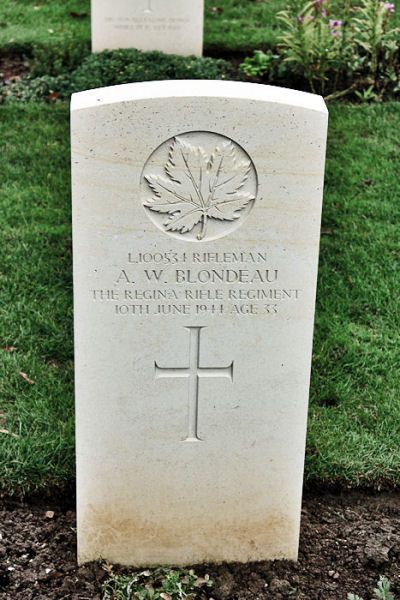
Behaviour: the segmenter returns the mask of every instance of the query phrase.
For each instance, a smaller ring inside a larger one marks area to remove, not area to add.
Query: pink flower
[[[387,3],[384,3],[384,9],[389,13],[394,13],[395,11],[395,7],[394,3],[389,2],[385,2]]]
[[[330,31],[333,36],[336,36],[339,32],[340,29],[342,25],[342,21],[340,20],[336,20],[330,19],[329,21],[329,25]]]

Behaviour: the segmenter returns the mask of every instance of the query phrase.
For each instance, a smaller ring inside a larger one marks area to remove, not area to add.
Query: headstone
[[[183,55],[202,55],[203,42],[204,0],[91,0],[92,46],[93,52],[126,48],[135,48],[145,51],[159,50],[168,53]]]
[[[76,366],[78,547],[80,563],[98,558],[129,565],[192,564],[207,561],[249,561],[297,557],[317,272],[327,120],[325,102],[316,95],[248,83],[175,81],[132,84],[78,93],[72,99],[72,147]]]

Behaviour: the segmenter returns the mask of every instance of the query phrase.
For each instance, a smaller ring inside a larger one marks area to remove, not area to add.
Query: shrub
[[[339,19],[332,18],[329,4],[324,0],[316,0],[303,5],[301,0],[292,0],[289,10],[280,12],[278,16],[283,26],[283,32],[280,38],[279,47],[283,61],[288,64],[296,75],[304,77],[308,83],[311,91],[324,94],[329,83],[336,90],[339,83],[346,83],[352,74],[354,66],[354,49],[349,20],[350,6],[346,3],[344,18]]]
[[[88,89],[140,81],[180,79],[227,79],[232,77],[232,66],[227,62],[223,60],[208,58],[187,57],[172,55],[167,55],[160,52],[143,52],[133,49],[131,50],[106,51],[96,54],[92,54],[86,57],[80,66],[71,72],[66,71],[58,76],[46,75],[39,77],[29,77],[4,89],[3,96],[24,101],[48,99],[48,100],[67,99],[72,93]]]
[[[160,52],[142,52],[138,50],[120,50],[112,52],[108,51],[90,55],[74,73],[73,78],[74,85],[80,89],[85,89],[107,85],[114,85],[129,82],[172,79],[223,79],[228,77],[231,71],[231,65],[223,60],[208,58],[187,57],[164,54]]]
[[[363,0],[361,5],[353,20],[354,28],[354,39],[358,52],[358,69],[366,78],[370,79],[370,83],[379,93],[392,83],[397,83],[396,62],[398,58],[400,28],[391,28],[390,19],[395,7],[393,3],[380,0]]]
[[[395,92],[399,90],[397,70],[398,66],[399,48],[398,43],[399,29],[392,27],[391,16],[394,11],[394,4],[383,0],[360,0],[360,6],[353,6],[350,0],[345,0],[340,18],[332,13],[329,0],[313,0],[304,4],[304,0],[291,0],[287,9],[278,13],[278,18],[282,24],[282,32],[280,36],[277,54],[256,51],[253,57],[246,59],[240,67],[248,76],[259,77],[272,81],[278,76],[297,82],[305,81],[310,91],[326,95],[340,96],[357,90],[359,98],[366,100],[381,99],[387,91]],[[287,68],[278,68],[283,63]]]
[[[31,54],[31,72],[34,77],[43,76],[57,76],[62,73],[69,72],[77,68],[82,61],[82,58],[86,56],[90,53],[90,46],[89,42],[77,42],[70,36],[60,41],[47,45],[44,44],[35,46]]]

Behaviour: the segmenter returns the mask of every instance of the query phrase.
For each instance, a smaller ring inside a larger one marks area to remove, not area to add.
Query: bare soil
[[[361,493],[306,494],[303,505],[301,542],[298,564],[281,561],[246,564],[206,565],[195,567],[198,576],[208,573],[215,583],[210,595],[217,600],[239,599],[244,600],[269,599],[345,600],[349,591],[369,599],[380,575],[385,575],[392,581],[394,594],[400,593],[400,496],[396,493]],[[78,568],[76,564],[75,529],[75,513],[68,505],[69,500],[23,503],[4,498],[0,504],[0,599],[26,600],[31,599],[99,600],[101,596],[101,584],[107,575],[99,565],[93,564]]]
[[[29,65],[22,58],[18,56],[11,55],[9,56],[0,56],[0,83],[8,84],[18,82],[21,78],[21,77],[29,71]]]

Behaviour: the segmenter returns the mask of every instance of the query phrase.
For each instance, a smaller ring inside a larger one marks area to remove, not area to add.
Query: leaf
[[[166,231],[178,231],[185,233],[189,231],[202,219],[203,211],[199,205],[190,197],[185,198],[182,194],[183,193],[176,184],[162,177],[154,176],[145,176],[150,188],[155,192],[155,197],[145,205],[151,210],[172,215],[165,223]]]
[[[20,376],[28,383],[31,385],[35,384],[34,383],[34,381],[30,379],[26,373],[22,372],[19,372]]]
[[[208,218],[212,219],[232,221],[240,217],[240,211],[256,197],[243,190],[251,171],[251,160],[238,160],[236,148],[232,142],[225,142],[217,146],[209,157],[201,146],[195,146],[175,136],[169,150],[168,160],[164,168],[166,177],[159,175],[146,175],[145,179],[154,196],[144,204],[153,211],[170,216],[164,223],[165,231],[178,231],[183,234],[190,232],[197,224],[202,223],[201,230],[197,237],[200,240],[205,238]]]
[[[180,208],[179,211],[172,216],[169,222],[165,224],[166,231],[179,231],[182,233],[186,233],[190,231],[194,226],[200,222],[204,215],[204,213],[201,209],[197,208],[197,209],[190,205],[186,205]]]
[[[220,14],[222,14],[224,11],[224,7],[214,6],[209,9],[211,13]]]
[[[232,142],[228,142],[216,147],[215,151],[211,157],[210,162],[212,163],[215,177],[214,186],[219,193],[231,194],[236,192],[242,188],[247,180],[250,173],[251,167],[250,161],[238,161],[235,149]]]
[[[165,167],[165,171],[172,181],[182,184],[189,182],[193,185],[194,181],[199,190],[201,187],[201,181],[203,173],[207,166],[208,159],[206,154],[201,147],[196,147],[176,137],[171,146],[169,153],[169,159]]]
[[[208,216],[216,219],[233,221],[241,216],[236,212],[242,210],[253,198],[255,197],[248,193],[233,194],[232,197],[222,200],[216,201],[208,210]]]
[[[13,433],[6,429],[0,428],[0,433],[2,434],[6,434],[11,436],[15,438],[19,438],[19,436],[17,434]]]
[[[46,97],[49,102],[54,102],[59,98],[60,94],[59,92],[55,91],[53,91]]]
[[[205,576],[204,578],[198,577],[197,578],[193,585],[195,586],[193,587],[201,587],[208,583],[209,577]]]
[[[187,199],[181,195],[181,191],[171,182],[160,176],[146,176],[145,178],[155,195],[152,200],[147,203],[148,208],[159,212],[172,214],[180,209],[184,205],[187,203],[194,205],[191,199]]]

